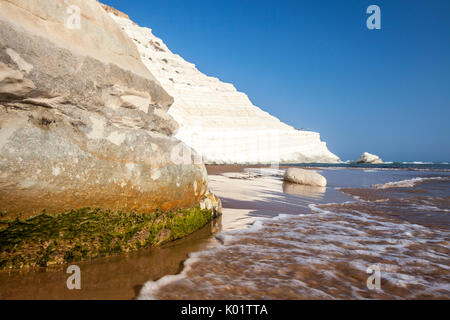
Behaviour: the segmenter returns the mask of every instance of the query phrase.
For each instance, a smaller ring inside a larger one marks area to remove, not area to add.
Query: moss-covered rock
[[[158,245],[181,238],[192,233],[205,225],[214,218],[213,210],[201,209],[199,205],[188,209],[182,209],[170,212],[157,211],[150,214],[127,213],[121,211],[117,212],[86,208],[79,210],[51,216],[44,213],[28,220],[1,221],[3,226],[0,230],[0,269],[16,269],[26,267],[45,267],[49,265],[68,263],[96,258]]]

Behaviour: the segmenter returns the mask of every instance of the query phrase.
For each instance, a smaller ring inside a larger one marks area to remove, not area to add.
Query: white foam
[[[319,208],[318,207],[316,204],[310,204],[309,207],[311,211],[316,213],[323,214],[332,214],[333,212]]]
[[[422,165],[429,164],[433,164],[433,162],[424,162],[418,161],[415,161],[411,162],[401,162],[404,164],[409,164]]]
[[[187,273],[191,268],[192,264],[198,261],[201,253],[191,253],[188,260],[184,263],[184,267],[183,271],[179,274],[175,275],[171,275],[165,276],[160,279],[156,281],[150,281],[145,284],[142,289],[137,299],[140,300],[157,300],[155,294],[159,288],[166,285],[179,280],[185,278]]]
[[[431,181],[444,180],[448,180],[448,178],[446,177],[428,177],[426,178],[416,178],[405,180],[394,182],[390,182],[383,184],[379,184],[372,186],[377,189],[400,188],[411,188],[415,186],[420,183]]]
[[[428,212],[432,211],[437,212],[450,212],[450,210],[449,209],[439,208],[435,206],[429,205],[418,205],[416,204],[412,206],[416,209],[421,210]]]

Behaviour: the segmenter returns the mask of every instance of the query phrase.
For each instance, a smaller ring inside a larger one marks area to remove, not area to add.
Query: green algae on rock
[[[128,213],[121,211],[114,212],[106,210],[86,208],[79,210],[74,210],[57,215],[48,215],[44,213],[36,217],[25,220],[1,221],[5,225],[0,231],[0,269],[19,269],[25,267],[43,267],[97,258],[158,245],[184,237],[199,229],[220,214],[215,210],[201,209],[199,205],[194,207],[167,212],[158,210],[149,214]]]

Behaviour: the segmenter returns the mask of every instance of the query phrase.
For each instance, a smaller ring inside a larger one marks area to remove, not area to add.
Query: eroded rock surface
[[[221,200],[211,192],[209,191],[208,191],[200,203],[200,209],[203,210],[211,210],[213,219],[214,218],[216,218],[222,215],[222,209],[223,209]]]
[[[172,98],[142,63],[136,47],[95,0],[74,0],[69,3],[80,7],[81,19],[80,29],[67,28],[68,4],[61,0],[1,0],[0,5],[0,210],[8,217],[36,215],[43,210],[52,213],[89,206],[107,209],[146,212],[159,208],[166,210],[178,207],[187,207],[199,202],[207,191],[207,174],[203,164],[174,160],[173,151],[181,142],[172,136],[179,126],[167,112],[173,102]]]

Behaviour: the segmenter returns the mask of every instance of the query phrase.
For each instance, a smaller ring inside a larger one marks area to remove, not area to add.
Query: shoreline
[[[230,194],[230,199],[239,201],[241,210],[247,202],[241,198],[251,197],[254,190],[260,191],[259,199],[253,199],[253,208],[247,207],[247,217],[264,218],[245,230],[242,225],[236,230],[230,229],[220,234],[221,244],[209,250],[194,253],[186,262],[183,270],[180,274],[149,282],[143,288],[138,299],[213,300],[254,299],[394,299],[443,299],[439,284],[445,289],[445,266],[449,263],[441,259],[442,253],[447,252],[445,234],[449,229],[441,229],[439,220],[431,224],[426,222],[441,215],[437,212],[433,218],[428,210],[427,219],[416,220],[417,215],[411,216],[408,208],[411,193],[422,192],[423,187],[413,190],[398,188],[392,190],[393,197],[392,205],[381,198],[369,202],[340,192],[345,187],[354,187],[358,190],[379,191],[373,187],[376,182],[388,184],[393,181],[410,180],[418,175],[413,171],[380,172],[361,170],[323,170],[323,173],[330,182],[326,192],[322,193],[310,188],[294,188],[290,195],[283,186],[284,200],[294,195],[298,211],[289,213],[271,208],[266,216],[261,210],[269,199],[286,207],[286,203],[276,196],[277,190],[270,194],[256,182],[266,178],[260,177],[230,175],[229,184],[237,180],[243,185],[250,182],[256,188],[243,193],[235,184],[224,190],[213,190],[220,195],[222,191]],[[383,269],[383,291],[377,292],[367,290],[367,267],[379,262]],[[432,190],[439,187],[445,194],[450,179],[430,180],[441,185],[431,185]],[[423,262],[406,270],[402,269],[409,257]],[[212,186],[219,186],[223,179],[211,175]],[[222,199],[226,210],[230,211],[228,199]],[[431,233],[436,241],[428,242]],[[445,209],[446,203],[436,204]],[[234,172],[243,168],[233,167]]]
[[[245,169],[265,168],[269,166],[232,166],[207,166],[210,188],[223,202],[223,215],[200,230],[183,239],[177,240],[157,248],[144,249],[130,254],[126,254],[80,263],[85,286],[81,292],[71,292],[65,288],[66,274],[63,266],[53,268],[24,271],[0,272],[0,281],[3,285],[0,294],[0,299],[133,299],[138,298],[142,288],[150,281],[156,281],[166,276],[179,275],[185,270],[184,266],[190,254],[202,252],[207,249],[220,247],[223,243],[215,237],[222,232],[241,230],[251,226],[257,218],[272,218],[282,215],[293,216],[311,212],[310,203],[321,204],[339,203],[356,200],[337,189],[343,180],[338,170],[323,168],[314,170],[325,171],[329,177],[330,186],[326,190],[285,184],[281,178],[272,176],[253,178],[230,178],[222,174],[231,173],[244,173]],[[377,177],[384,173],[373,175],[361,169],[357,171],[353,170],[341,171],[351,177],[360,173],[365,176]],[[392,174],[400,180],[406,172],[400,172]]]

